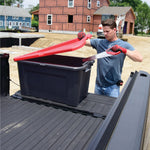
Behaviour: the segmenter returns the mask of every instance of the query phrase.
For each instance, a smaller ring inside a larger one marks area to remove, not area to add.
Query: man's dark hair
[[[116,28],[116,22],[112,19],[106,19],[108,20],[102,21],[102,26],[108,26],[112,29]]]

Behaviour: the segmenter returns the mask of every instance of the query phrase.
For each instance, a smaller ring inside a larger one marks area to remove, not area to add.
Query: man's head
[[[113,41],[117,39],[116,32],[117,31],[116,28],[116,22],[112,19],[108,19],[104,21],[102,21],[103,30],[105,37],[108,41]]]
[[[108,26],[112,29],[116,28],[116,22],[112,19],[106,19],[108,20],[102,21],[103,28],[104,26]]]

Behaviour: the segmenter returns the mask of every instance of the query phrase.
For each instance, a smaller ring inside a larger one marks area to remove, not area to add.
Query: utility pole
[[[5,31],[6,29],[6,7],[5,8]],[[6,3],[5,0],[4,1],[4,6],[6,6]]]

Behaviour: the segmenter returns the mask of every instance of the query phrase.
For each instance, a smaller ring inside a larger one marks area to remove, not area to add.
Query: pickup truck
[[[6,94],[2,83],[0,96],[1,112],[1,149],[4,150],[53,150],[114,150],[142,150],[143,146],[144,137],[148,108],[150,92],[150,74],[144,71],[136,71],[131,73],[118,98],[110,97],[88,93],[87,97],[84,99],[75,107],[49,100],[22,95],[19,91],[12,95]],[[8,69],[8,67],[1,67],[0,70],[1,79],[8,79],[7,75],[2,73],[3,69]],[[0,66],[2,66],[1,62]]]
[[[99,24],[97,34],[97,38],[105,38],[103,31],[102,24]]]

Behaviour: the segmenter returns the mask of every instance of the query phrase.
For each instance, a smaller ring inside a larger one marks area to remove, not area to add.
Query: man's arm
[[[87,39],[85,45],[87,46],[91,46],[91,43],[89,38],[88,41]]]
[[[131,59],[134,61],[138,62],[142,62],[143,60],[143,58],[140,53],[136,50],[133,51],[127,50],[126,55]]]
[[[114,45],[111,49],[112,51],[116,52],[120,51],[128,56],[128,57],[134,61],[138,62],[142,62],[143,58],[139,52],[137,50],[131,51],[118,45]]]

